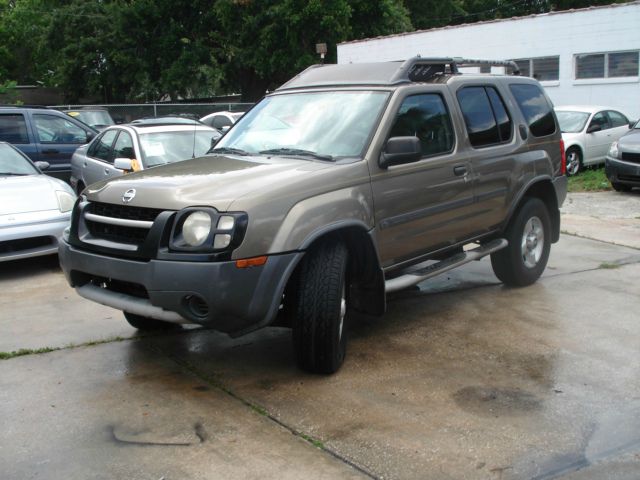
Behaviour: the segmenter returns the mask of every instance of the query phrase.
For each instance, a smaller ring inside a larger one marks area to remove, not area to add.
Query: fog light
[[[230,243],[231,239],[231,235],[227,234],[219,234],[215,236],[213,245],[214,249],[222,249],[228,247]]]
[[[207,316],[209,313],[209,309],[208,305],[204,299],[198,295],[188,295],[184,300],[187,307],[192,315],[202,318]]]

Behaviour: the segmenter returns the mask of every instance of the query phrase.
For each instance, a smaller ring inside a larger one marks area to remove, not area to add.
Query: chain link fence
[[[127,123],[140,118],[158,117],[170,115],[179,115],[192,117],[198,119],[211,113],[222,111],[244,112],[254,105],[251,103],[148,103],[146,104],[115,104],[93,105],[79,105],[75,104],[57,105],[51,107],[61,110],[79,110],[85,108],[103,108],[107,110],[116,123]]]

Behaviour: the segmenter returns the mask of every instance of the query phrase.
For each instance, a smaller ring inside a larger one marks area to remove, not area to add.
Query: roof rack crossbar
[[[503,66],[507,68],[512,69],[513,75],[519,75],[520,71],[516,63],[511,60],[492,60],[466,59],[458,57],[445,57],[441,58],[416,56],[405,60],[391,79],[389,83],[416,82],[424,81],[438,74],[442,74],[446,73],[455,74],[459,73],[458,67],[471,66],[482,66],[486,65],[495,66]]]

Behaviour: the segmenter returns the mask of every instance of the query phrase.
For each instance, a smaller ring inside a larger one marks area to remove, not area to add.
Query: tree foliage
[[[604,0],[189,0],[0,0],[0,84],[5,90],[16,83],[60,87],[69,103],[92,97],[107,102],[140,101],[199,97],[225,93],[241,93],[246,101],[255,100],[319,59],[314,47],[318,43],[327,43],[328,49],[327,62],[335,61],[336,44],[344,41],[436,27],[610,3]]]

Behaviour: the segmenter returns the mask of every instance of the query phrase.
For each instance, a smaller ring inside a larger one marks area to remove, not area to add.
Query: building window
[[[593,54],[580,54],[575,56],[575,78],[579,80],[584,79],[612,78],[627,77],[638,77],[639,51],[626,52],[613,52]]]
[[[526,59],[517,59],[513,61],[519,66],[521,76],[530,76],[540,81],[557,81],[559,78],[559,56],[552,56],[550,57],[542,57]]]

